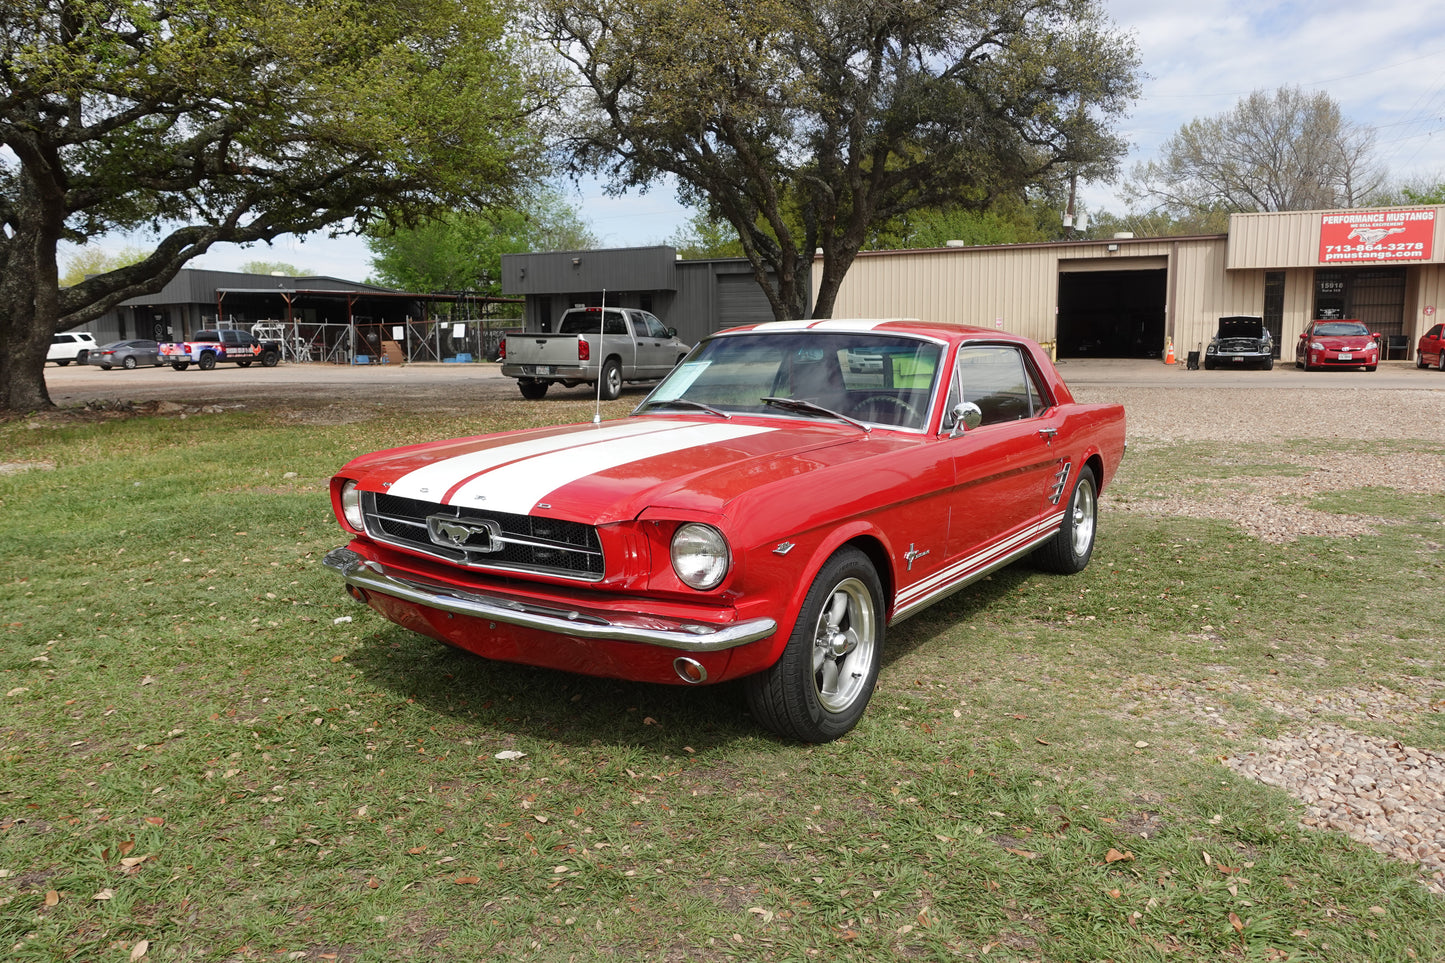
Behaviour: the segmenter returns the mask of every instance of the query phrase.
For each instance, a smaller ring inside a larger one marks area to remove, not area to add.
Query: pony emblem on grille
[[[432,515],[427,518],[427,528],[430,539],[435,544],[471,551],[489,553],[498,551],[502,545],[498,539],[501,529],[499,524],[489,519],[475,519],[465,520],[448,516]]]

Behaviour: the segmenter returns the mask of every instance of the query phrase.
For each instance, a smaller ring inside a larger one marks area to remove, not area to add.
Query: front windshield
[[[1352,322],[1336,322],[1317,325],[1314,330],[1315,336],[1366,336],[1370,333],[1364,323]]]
[[[855,332],[786,331],[724,335],[706,342],[658,386],[638,410],[704,406],[722,413],[779,413],[780,409],[766,398],[797,400],[866,423],[885,427],[922,430],[925,426],[943,345],[915,338]]]

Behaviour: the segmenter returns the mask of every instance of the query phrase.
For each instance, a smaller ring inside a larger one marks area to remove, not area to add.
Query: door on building
[[[1329,319],[1349,318],[1362,321],[1373,331],[1385,338],[1404,335],[1404,311],[1406,276],[1404,268],[1356,268],[1352,269],[1322,269],[1315,272],[1314,318]]]
[[[1059,276],[1057,339],[1059,358],[1140,358],[1161,356],[1165,347],[1165,321],[1167,269],[1061,272]]]

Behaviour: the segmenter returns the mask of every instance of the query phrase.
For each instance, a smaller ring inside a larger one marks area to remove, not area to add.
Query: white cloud
[[[1161,4],[1156,0],[1103,0],[1117,27],[1134,33],[1148,78],[1132,115],[1120,128],[1133,147],[1125,168],[1154,157],[1161,142],[1189,120],[1226,113],[1250,91],[1290,85],[1329,94],[1351,121],[1377,128],[1377,154],[1395,179],[1445,177],[1441,148],[1445,140],[1445,20],[1434,5],[1412,0],[1380,0],[1367,4],[1337,0],[1241,4],[1236,0],[1195,0],[1189,4]],[[1084,194],[1091,207],[1124,211],[1110,185],[1090,185]]]

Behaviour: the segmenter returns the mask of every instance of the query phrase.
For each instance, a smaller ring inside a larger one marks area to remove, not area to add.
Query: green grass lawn
[[[1130,456],[1104,500],[1094,564],[1075,578],[1014,566],[891,630],[879,688],[859,729],[835,744],[781,744],[751,723],[735,688],[650,687],[485,662],[398,628],[348,600],[319,558],[344,541],[328,509],[326,479],[349,457],[378,447],[591,417],[591,402],[513,404],[459,418],[388,415],[336,425],[263,412],[0,424],[0,462],[30,466],[0,475],[0,955],[15,960],[915,960],[1429,960],[1445,945],[1445,900],[1420,886],[1418,867],[1389,860],[1339,835],[1299,828],[1300,805],[1282,792],[1241,779],[1219,761],[1291,726],[1269,701],[1319,698],[1356,685],[1410,692],[1441,675],[1439,505],[1400,493],[1342,491],[1311,509],[1384,517],[1378,538],[1264,543],[1223,522],[1110,511],[1111,498],[1145,499],[1161,485],[1209,486],[1230,475],[1292,474],[1268,449],[1153,448]],[[1388,722],[1333,718],[1422,748],[1445,750],[1439,706]],[[1218,690],[1212,713],[1188,712],[1189,696]]]

